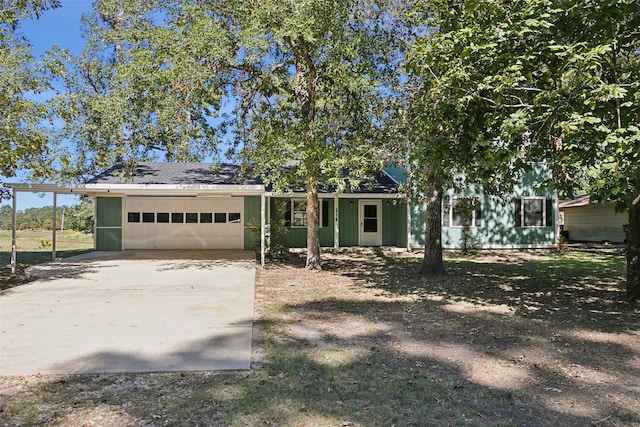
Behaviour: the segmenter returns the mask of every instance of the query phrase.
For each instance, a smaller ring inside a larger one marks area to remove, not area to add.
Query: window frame
[[[286,226],[290,228],[307,228],[306,207],[307,200],[304,198],[292,198],[288,200],[289,206],[285,214]],[[329,227],[330,223],[329,214],[331,210],[329,207],[329,200],[326,198],[319,198],[318,208],[319,228]],[[294,215],[294,210],[296,203],[303,203],[305,207],[304,211],[296,211],[304,214],[304,225],[294,225],[293,221]]]
[[[541,228],[552,227],[554,226],[553,222],[554,214],[553,199],[545,196],[523,196],[523,197],[516,199],[515,208],[515,213],[516,227],[523,228]],[[526,205],[527,207],[527,201],[532,201],[534,200],[538,200],[542,201],[542,210],[540,213],[541,224],[530,225],[526,224],[527,214]]]
[[[460,229],[465,227],[476,228],[482,227],[482,199],[476,196],[450,196],[445,198],[443,203],[446,211],[443,214],[443,227]],[[463,200],[466,199],[474,199],[478,202],[477,208],[472,211],[471,224],[467,225],[462,224],[458,225],[454,225],[454,201],[459,200]]]

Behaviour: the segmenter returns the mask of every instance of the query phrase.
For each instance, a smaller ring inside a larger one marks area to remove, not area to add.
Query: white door
[[[127,197],[125,204],[126,208],[125,221],[125,249],[242,249],[244,244],[244,199],[241,197],[233,198],[147,197]]]
[[[382,202],[378,200],[371,201],[367,200],[359,200],[359,246],[378,246],[382,245],[382,229],[381,218]]]

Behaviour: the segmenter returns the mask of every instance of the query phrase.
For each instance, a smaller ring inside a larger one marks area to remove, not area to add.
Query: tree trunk
[[[425,245],[424,256],[420,273],[427,275],[442,275],[446,273],[444,266],[442,254],[442,242],[441,238],[442,232],[442,185],[436,180],[434,171],[430,168],[427,172],[427,176],[428,182],[426,190],[427,201],[426,206],[425,237]]]
[[[306,269],[311,270],[321,270],[319,230],[318,196],[317,189],[317,184],[314,178],[307,178],[307,198],[306,202],[307,228],[307,252]]]
[[[640,299],[640,194],[631,197],[629,207],[629,219],[627,239],[627,281],[626,296],[628,301],[635,301]]]

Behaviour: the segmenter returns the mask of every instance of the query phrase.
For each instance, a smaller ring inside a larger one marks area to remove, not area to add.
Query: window
[[[290,208],[285,213],[286,227],[307,227],[306,200],[294,199],[290,201]],[[329,205],[329,200],[321,200],[319,204],[319,223],[320,227],[328,227],[329,225],[330,212]]]
[[[163,212],[159,212],[156,217],[157,219],[157,223],[169,223],[169,213]]]
[[[212,213],[200,213],[200,223],[208,223],[208,224],[212,223]]]
[[[378,205],[372,204],[364,204],[363,221],[363,231],[366,232],[377,233],[378,229]]]
[[[306,201],[298,200],[292,200],[291,226],[296,227],[307,227]]]
[[[240,223],[240,219],[241,217],[240,213],[229,213],[228,218],[230,223]]]
[[[129,223],[139,223],[141,217],[139,212],[128,212],[127,218]]]
[[[474,197],[453,197],[444,199],[443,222],[443,227],[480,227],[482,224],[482,220],[481,203],[479,199]]]
[[[181,211],[180,213],[175,213],[175,212],[171,214],[171,222],[174,223],[183,223],[184,221],[184,215]]]
[[[538,227],[553,226],[553,200],[542,197],[526,197],[528,198],[516,199],[515,202],[515,218],[517,227]]]
[[[151,212],[144,212],[142,215],[142,219],[143,223],[154,223],[155,219],[155,213]]]
[[[198,223],[198,214],[196,213],[186,213],[185,217],[186,219],[186,223]]]
[[[215,220],[214,218],[215,223],[226,223],[227,221],[227,215],[226,213],[222,213],[218,212],[214,214]]]

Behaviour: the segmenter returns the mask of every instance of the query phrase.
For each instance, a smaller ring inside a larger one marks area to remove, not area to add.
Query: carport
[[[65,374],[114,372],[148,372],[241,369],[249,369],[250,365],[255,269],[255,254],[249,251],[214,250],[96,252],[33,267],[28,271],[36,280],[0,293],[0,375]]]

